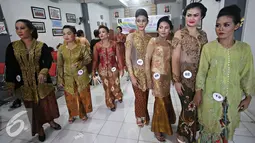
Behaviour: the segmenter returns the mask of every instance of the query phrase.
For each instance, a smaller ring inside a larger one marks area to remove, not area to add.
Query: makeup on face
[[[109,34],[106,29],[102,28],[100,29],[99,30],[99,38],[102,40],[107,38]]]
[[[158,28],[158,32],[159,36],[163,38],[167,38],[169,34],[171,29],[170,28],[170,27],[168,23],[163,21],[164,22],[161,22]]]
[[[15,25],[16,33],[21,39],[23,39],[27,38],[31,36],[31,33],[29,29],[25,24],[26,23],[21,22],[17,22]]]
[[[75,39],[75,35],[69,28],[65,28],[64,30],[63,28],[63,37],[66,42],[73,42]]]
[[[230,36],[233,36],[234,32],[237,28],[237,27],[234,23],[232,17],[227,16],[223,16],[219,18],[218,18],[215,26],[215,30],[218,37],[219,38],[226,38]]]
[[[146,17],[142,15],[138,16],[136,19],[136,23],[138,30],[142,31],[146,29],[145,28],[147,25],[148,21],[147,17]]]
[[[188,10],[186,16],[185,20],[186,18],[186,21],[187,25],[191,27],[197,26],[201,19],[201,10],[198,8],[192,8]]]

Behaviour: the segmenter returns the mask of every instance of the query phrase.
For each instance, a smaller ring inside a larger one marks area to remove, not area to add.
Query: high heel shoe
[[[58,124],[54,122],[52,123],[54,124],[50,124],[50,127],[54,129],[55,130],[61,130],[61,126]]]
[[[159,142],[165,142],[166,141],[165,138],[162,133],[154,133],[154,134],[156,138]]]
[[[13,109],[17,108],[21,106],[21,100],[20,99],[16,99],[10,107],[12,109]]]
[[[116,108],[114,107],[110,109],[112,112],[116,111]]]
[[[46,138],[46,135],[45,134],[41,136],[39,135],[38,134],[38,139],[40,142],[44,142]]]

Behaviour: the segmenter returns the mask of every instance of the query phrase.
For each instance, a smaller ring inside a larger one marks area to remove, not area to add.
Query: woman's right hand
[[[62,84],[57,85],[61,88],[63,88],[65,86]]]
[[[197,90],[193,99],[193,101],[197,107],[202,103],[202,90],[198,90],[198,92]]]
[[[137,87],[139,84],[136,77],[133,75],[130,76],[132,84]]]
[[[152,83],[147,83],[147,87],[150,89],[153,89],[153,83],[151,82]]]
[[[13,95],[13,91],[14,93],[13,89],[8,89],[7,91],[9,96]]]
[[[179,82],[176,82],[174,85],[178,94],[181,96],[183,95],[183,91],[184,91],[183,85]]]

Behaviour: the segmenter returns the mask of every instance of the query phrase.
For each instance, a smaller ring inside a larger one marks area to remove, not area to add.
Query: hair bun
[[[241,13],[241,9],[236,5],[231,5],[230,4],[229,9],[236,12]]]
[[[228,11],[232,13],[240,14],[241,13],[241,9],[236,5],[229,5],[231,6],[227,6],[221,10],[224,11]]]

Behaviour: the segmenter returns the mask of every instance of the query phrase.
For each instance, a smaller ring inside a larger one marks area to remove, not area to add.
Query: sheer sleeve
[[[209,68],[210,63],[209,65],[210,58],[208,48],[207,49],[206,44],[203,48],[201,53],[199,66],[198,71],[196,78],[196,90],[204,90],[205,88],[205,83],[207,76]]]
[[[90,45],[89,41],[85,38],[84,37],[85,42],[89,49]]]
[[[90,49],[87,47],[90,47],[86,45],[83,49],[83,65],[85,65],[85,66],[89,64],[90,62],[91,64],[92,59],[91,58]]]
[[[152,83],[151,74],[151,63],[152,55],[154,51],[155,43],[155,38],[151,38],[151,39],[148,44],[147,47],[147,49],[145,59],[145,70],[147,81],[147,85],[149,85]],[[149,87],[151,86],[147,86]]]
[[[254,70],[253,57],[251,49],[249,45],[247,45],[247,49],[249,50],[245,52],[246,54],[245,59],[246,57],[246,62],[244,68],[241,73],[241,80],[240,82],[242,90],[243,90],[247,97],[249,95],[254,95],[255,93],[255,77]]]
[[[117,46],[120,44],[116,44],[114,41],[114,47],[115,45],[117,59],[118,65],[119,70],[123,70],[124,66],[124,60],[122,56],[121,55],[120,48]]]
[[[97,50],[98,44],[95,44],[94,48],[93,49],[93,61],[92,70],[92,74],[94,74],[97,69],[98,63],[98,61],[99,55]]]
[[[176,32],[172,41],[173,50],[172,59],[172,70],[173,78],[173,82],[180,82],[180,64],[181,48],[181,32],[180,30]]]
[[[53,60],[50,49],[49,50],[48,46],[44,43],[42,47],[40,61],[40,67],[41,69],[40,74],[42,74],[46,76],[47,75],[49,70],[51,67],[52,62]]]
[[[62,53],[63,46],[61,46],[60,48],[59,46],[58,52],[57,67],[58,80],[58,84],[60,84],[64,85],[64,59]]]
[[[133,76],[133,68],[131,60],[131,56],[133,45],[133,35],[132,33],[128,35],[126,40],[125,47],[126,47],[125,50],[125,55],[126,65],[130,76]]]
[[[13,90],[15,87],[16,76],[16,72],[18,69],[17,67],[19,66],[17,62],[15,57],[14,52],[12,45],[12,44],[13,43],[9,44],[6,50],[5,61],[5,80],[7,84],[7,88]]]

